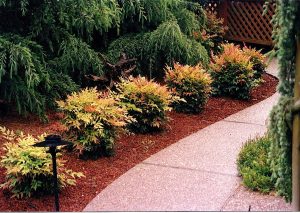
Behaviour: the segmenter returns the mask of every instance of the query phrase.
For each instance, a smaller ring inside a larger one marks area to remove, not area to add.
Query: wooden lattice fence
[[[267,45],[272,45],[272,27],[271,20],[273,15],[275,11],[275,4],[270,4],[268,12],[263,16],[263,10],[264,0],[209,0],[205,5],[206,10],[212,13],[214,13],[218,16],[224,19],[224,24],[228,26],[228,31],[225,38],[229,40],[239,41],[253,43]]]

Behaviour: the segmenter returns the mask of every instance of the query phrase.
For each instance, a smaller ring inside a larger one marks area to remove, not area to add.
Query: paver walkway
[[[286,204],[281,198],[270,196],[263,196],[257,193],[247,191],[240,183],[241,181],[237,171],[236,160],[239,151],[243,144],[250,138],[263,135],[266,131],[266,123],[269,112],[278,99],[278,94],[274,94],[273,96],[259,103],[226,118],[203,129],[187,137],[159,152],[134,167],[120,177],[95,197],[86,207],[83,211],[218,211],[222,210],[241,211],[248,211],[250,204],[253,211],[270,210],[291,210],[291,206]],[[268,71],[275,74],[276,70],[276,65],[273,61]]]

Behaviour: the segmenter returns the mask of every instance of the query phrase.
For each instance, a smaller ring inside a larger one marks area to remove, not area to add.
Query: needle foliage
[[[139,73],[162,76],[164,65],[176,62],[196,64],[200,62],[208,63],[207,53],[203,46],[191,36],[195,30],[202,30],[205,26],[206,16],[201,6],[193,1],[183,0],[67,0],[55,1],[51,0],[0,0],[0,19],[3,20],[0,25],[0,102],[11,105],[21,114],[35,113],[43,117],[48,106],[55,107],[55,99],[63,97],[81,87],[89,86],[83,75],[90,74],[100,76],[107,72],[104,67],[99,53],[108,54],[108,58],[117,59],[121,52],[125,52],[128,56],[137,58]],[[127,39],[134,34],[134,40]]]
[[[292,170],[291,166],[292,158],[292,119],[291,108],[293,101],[293,90],[295,82],[295,71],[296,49],[297,35],[299,39],[300,21],[299,23],[300,11],[300,1],[290,1],[276,0],[276,12],[272,21],[274,26],[273,35],[275,46],[274,54],[277,54],[279,65],[279,82],[278,91],[281,95],[278,102],[274,107],[270,115],[271,119],[270,127],[270,131],[273,138],[270,148],[270,157],[272,173],[272,177],[276,181],[275,185],[276,191],[288,201],[292,201]]]

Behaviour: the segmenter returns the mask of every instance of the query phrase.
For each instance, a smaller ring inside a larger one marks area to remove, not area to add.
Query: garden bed
[[[101,158],[95,161],[91,160],[85,161],[78,159],[74,153],[67,153],[63,154],[66,161],[66,166],[76,171],[80,171],[84,173],[86,177],[77,180],[77,186],[65,188],[60,195],[61,211],[81,211],[96,195],[113,181],[134,166],[160,150],[172,144],[196,131],[205,127],[241,110],[265,99],[275,93],[278,80],[270,75],[265,74],[263,78],[265,82],[260,86],[252,91],[251,100],[247,101],[235,100],[228,98],[210,98],[204,112],[198,115],[193,115],[181,114],[174,112],[168,113],[171,119],[166,130],[158,133],[150,134],[124,135],[119,138],[116,143],[116,153],[115,157],[107,158]],[[0,120],[0,124],[14,130],[20,130],[35,135],[39,134],[45,131],[49,133],[58,131],[62,128],[59,122],[59,114],[51,114],[49,124],[44,124],[40,123],[38,118],[32,117],[26,119],[15,116],[5,117]],[[11,198],[11,194],[4,191],[0,191],[0,211],[53,211],[53,196],[47,196],[40,198],[19,199]],[[0,167],[0,183],[3,183],[5,178],[4,169]],[[2,145],[0,140],[0,155],[3,155]]]

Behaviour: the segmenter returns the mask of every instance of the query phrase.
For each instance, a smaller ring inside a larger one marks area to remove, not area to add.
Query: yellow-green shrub
[[[33,195],[39,195],[53,193],[52,164],[52,159],[50,154],[46,152],[47,148],[35,147],[31,146],[39,141],[44,140],[45,134],[35,137],[31,135],[25,135],[21,132],[17,134],[9,130],[4,127],[0,127],[1,138],[3,138],[6,142],[4,145],[5,155],[1,157],[1,164],[6,170],[6,180],[1,186],[2,189],[8,189],[14,194],[12,195],[20,198],[25,197],[29,197]],[[64,161],[60,159],[61,154],[57,153],[58,177],[59,188],[65,187],[68,185],[75,185],[75,178],[84,176],[79,172],[74,172],[65,168]]]
[[[126,108],[120,105],[118,100],[109,94],[101,93],[96,90],[96,88],[92,88],[90,89],[84,89],[77,93],[73,93],[67,97],[66,101],[57,101],[58,105],[65,115],[63,122],[67,129],[67,133],[72,141],[74,142],[81,155],[84,154],[92,154],[93,157],[97,157],[102,154],[107,155],[113,155],[114,142],[119,132],[122,131],[127,122],[131,122],[130,116],[128,116]]]
[[[213,79],[213,84],[212,82],[213,90],[213,94],[218,95],[223,95],[228,96],[235,97],[239,99],[249,99],[251,90],[257,83],[254,77],[254,72],[252,68],[253,65],[250,61],[250,56],[245,55],[240,48],[232,44],[223,45],[224,51],[219,55],[214,57],[212,62],[210,66],[211,68],[211,75]]]
[[[271,164],[268,158],[268,155],[272,141],[272,137],[268,134],[267,134],[262,137],[249,140],[242,148],[238,156],[237,162],[238,170],[242,177],[244,185],[249,188],[255,191],[259,191],[265,193],[272,191],[275,187],[275,182],[272,176]]]
[[[244,46],[243,49],[242,49],[245,55],[250,57],[250,61],[253,65],[254,74],[254,78],[258,80],[261,79],[263,73],[264,73],[267,66],[266,63],[266,57],[262,54],[260,50],[259,51],[253,48],[250,48],[246,46]]]
[[[161,129],[168,119],[167,118],[166,111],[170,110],[169,104],[171,103],[171,93],[168,91],[166,86],[162,86],[152,81],[148,81],[145,77],[138,77],[136,78],[130,77],[129,80],[122,80],[117,86],[120,96],[121,101],[126,104],[130,104],[132,106],[128,109],[128,113],[136,120],[128,125],[129,129],[135,132],[149,132],[155,130]]]
[[[199,65],[194,66],[184,65],[180,65],[179,63],[175,63],[174,68],[168,67],[166,69],[166,81],[169,88],[170,88],[174,95],[178,96],[184,101],[177,101],[172,104],[172,107],[177,111],[181,112],[194,113],[198,113],[202,111],[207,101],[211,91],[210,85],[212,81],[210,75]]]

